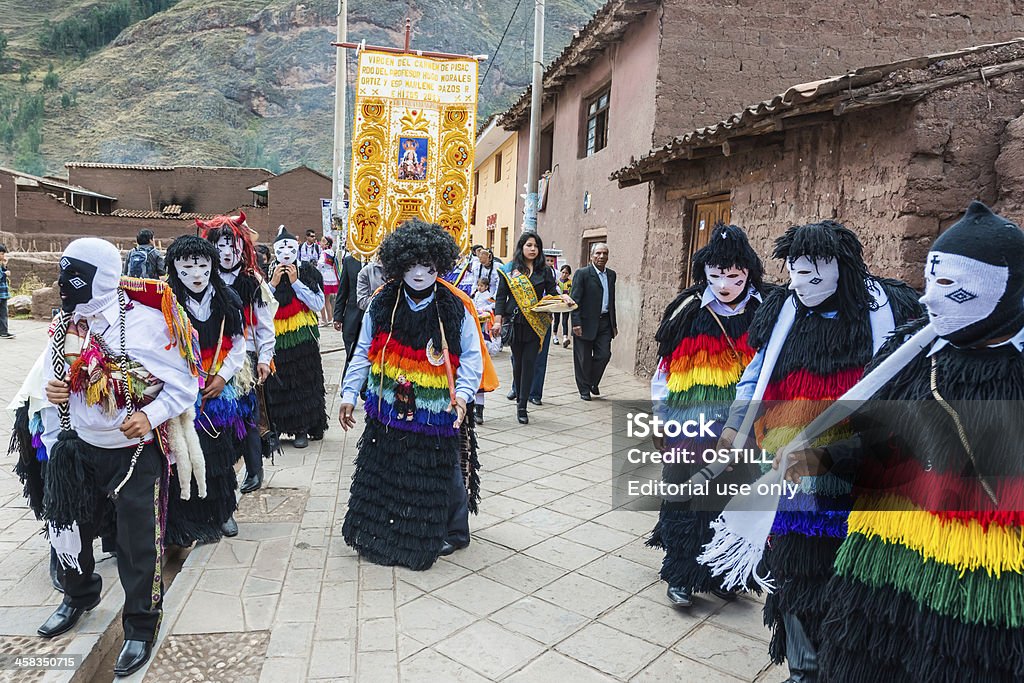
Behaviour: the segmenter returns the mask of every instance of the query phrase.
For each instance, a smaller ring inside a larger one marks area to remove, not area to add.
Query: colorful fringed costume
[[[750,296],[744,307],[737,314],[716,316],[700,301],[706,286],[696,286],[683,291],[669,306],[656,336],[659,346],[659,377],[666,385],[667,395],[655,406],[663,418],[680,421],[697,418],[701,413],[709,418],[726,413],[735,395],[736,383],[755,353],[748,344],[747,331],[760,303],[759,297]],[[695,560],[701,549],[713,537],[710,525],[721,510],[706,500],[695,503],[662,501],[659,519],[646,545],[665,549],[665,555],[660,574],[670,587],[683,587],[692,592],[707,592],[720,585],[707,568]],[[685,449],[699,455],[706,449],[715,449],[717,439],[704,438],[666,439],[666,449]],[[698,458],[695,464],[663,465],[663,480],[672,483],[685,483],[704,462]],[[745,475],[737,470],[735,475],[724,475],[722,480],[746,480]]]
[[[857,504],[848,521],[848,534],[835,559],[835,575],[822,599],[828,610],[821,639],[824,680],[840,682],[909,681],[916,683],[951,683],[964,681],[1009,682],[1024,679],[1024,486],[1024,469],[1019,452],[1024,436],[1024,356],[1011,343],[990,349],[960,349],[949,344],[929,357],[927,348],[882,390],[854,424],[874,424],[860,433],[865,454],[873,459],[861,467],[858,481],[871,487],[858,490]],[[954,419],[936,400],[931,388],[933,371],[938,393],[955,409],[974,458],[967,455]],[[893,342],[880,359],[898,345]]]
[[[270,421],[275,430],[283,434],[308,434],[311,439],[321,439],[328,426],[325,400],[324,377],[319,345],[319,326],[318,312],[310,309],[296,294],[291,282],[285,277],[275,289],[274,295],[279,305],[274,318],[276,337],[275,361],[277,373],[266,385],[266,398]],[[312,292],[321,296],[323,291],[322,277],[313,265],[303,264],[298,269],[300,281]]]
[[[753,426],[758,446],[771,457],[824,409],[859,380],[873,353],[872,330],[867,316],[828,311],[824,313],[806,308],[785,290],[779,290],[766,300],[751,328],[751,345],[761,349],[767,344],[783,306],[797,306],[796,316],[764,391],[761,414]],[[827,606],[823,589],[832,574],[832,562],[846,532],[846,516],[852,505],[850,482],[829,474],[822,477],[805,477],[793,499],[781,499],[763,558],[775,581],[776,589],[766,599],[765,622],[774,632],[769,651],[774,663],[781,663],[786,658],[786,631],[782,617],[786,612],[798,617],[809,639],[817,647],[820,643],[820,628]],[[920,315],[914,291],[896,281],[877,281],[890,303],[896,325]],[[849,425],[840,425],[817,440],[819,446],[849,437]],[[762,464],[763,472],[770,468],[770,464]]]
[[[427,569],[434,563],[446,537],[451,476],[460,456],[460,431],[453,427],[455,412],[450,410],[451,398],[443,356],[440,322],[443,326],[453,373],[458,373],[461,352],[460,333],[466,312],[463,302],[450,290],[438,285],[434,300],[417,312],[405,303],[401,281],[387,282],[374,298],[368,311],[373,333],[369,354],[371,364],[365,404],[366,424],[358,445],[359,450],[343,532],[345,541],[367,559],[377,564],[405,566],[415,570]],[[408,381],[415,398],[414,419],[406,420],[398,403],[402,394],[400,377]]]

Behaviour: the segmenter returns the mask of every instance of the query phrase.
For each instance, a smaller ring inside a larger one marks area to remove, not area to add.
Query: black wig
[[[196,258],[206,258],[211,260],[211,269],[209,286],[215,290],[211,308],[211,320],[216,319],[218,327],[221,318],[225,320],[224,333],[230,336],[240,334],[242,330],[241,303],[239,296],[223,282],[218,268],[219,254],[215,244],[205,239],[191,235],[182,235],[175,239],[168,248],[166,253],[167,269],[167,281],[178,300],[184,302],[190,296],[194,296],[180,280],[174,265],[177,260]]]
[[[709,242],[695,253],[692,259],[692,276],[694,284],[703,287],[707,286],[706,266],[724,269],[735,268],[748,270],[748,283],[760,292],[764,293],[763,278],[763,265],[759,257],[751,246],[743,229],[735,225],[729,225],[719,222],[714,227]]]
[[[790,227],[775,242],[773,257],[789,263],[802,256],[817,260],[830,261],[838,258],[839,268],[839,281],[836,296],[839,310],[852,314],[871,310],[875,305],[864,283],[870,278],[863,256],[863,248],[854,231],[835,221],[826,220],[819,222]]]
[[[382,241],[377,253],[386,279],[401,279],[408,269],[416,265],[432,265],[440,276],[452,270],[459,255],[459,250],[453,237],[439,225],[425,222],[419,219],[412,219],[402,224]]]

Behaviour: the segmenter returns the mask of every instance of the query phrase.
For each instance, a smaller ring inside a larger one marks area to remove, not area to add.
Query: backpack
[[[127,275],[131,277],[142,278],[152,278],[156,275],[151,273],[150,260],[152,249],[144,249],[140,247],[135,247],[129,253],[127,259]]]

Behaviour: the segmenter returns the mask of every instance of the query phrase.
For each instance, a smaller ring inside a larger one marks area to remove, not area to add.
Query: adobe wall
[[[300,169],[274,178],[268,182],[269,233],[266,237],[261,233],[261,240],[272,241],[279,225],[284,224],[294,235],[304,235],[306,229],[314,229],[318,236],[322,234],[321,198],[328,199],[332,196],[331,181],[311,171]]]
[[[678,135],[714,123],[751,104],[774,96],[792,85],[839,74],[860,67],[1016,38],[1024,34],[1024,5],[1013,0],[980,0],[970,3],[941,0],[923,4],[917,0],[887,0],[883,2],[813,2],[809,0],[710,0],[698,4],[685,0],[664,0],[663,30],[657,84],[657,113],[654,138],[659,145]]]
[[[150,171],[135,169],[96,168],[70,166],[68,170],[70,183],[117,198],[114,209],[159,210],[166,204],[181,204],[184,212],[219,214],[252,201],[252,194],[246,189],[262,183],[272,176],[271,172],[259,169],[178,167],[172,170]]]
[[[932,94],[915,105],[895,105],[848,115],[828,125],[789,131],[781,146],[768,147],[728,158],[720,157],[679,164],[663,180],[653,184],[649,235],[643,269],[652,286],[644,291],[636,369],[642,376],[653,372],[657,354],[653,338],[663,310],[677,292],[690,237],[694,201],[702,197],[731,192],[732,222],[745,227],[754,247],[765,261],[768,279],[786,280],[781,262],[769,260],[773,240],[789,226],[831,217],[856,231],[863,244],[865,260],[874,274],[903,279],[919,289],[923,284],[923,262],[929,246],[942,229],[956,220],[972,199],[995,203],[1000,188],[996,165],[1007,124],[1024,112],[1024,75],[1015,74],[990,80],[988,86],[977,81]],[[1004,161],[1004,168],[1015,169],[1017,182],[1024,185],[1024,168]]]
[[[630,162],[631,155],[650,147],[654,115],[654,92],[659,22],[657,12],[652,12],[631,27],[619,43],[612,46],[587,69],[569,82],[553,106],[545,108],[545,126],[553,120],[553,169],[545,211],[539,213],[538,231],[547,247],[563,250],[565,259],[574,269],[589,262],[589,255],[582,253],[583,234],[606,233],[610,250],[609,267],[617,272],[617,307],[619,335],[614,342],[612,364],[632,371],[641,293],[642,246],[647,212],[648,186],[641,186],[620,190],[608,177],[614,171]],[[608,146],[590,157],[578,158],[581,131],[586,127],[582,115],[583,101],[611,79]],[[523,192],[527,166],[529,125],[519,131],[518,178],[517,195]],[[515,228],[510,236],[510,253],[520,234],[523,201],[520,197],[516,202]],[[583,205],[585,192],[590,192],[591,208],[584,214]]]

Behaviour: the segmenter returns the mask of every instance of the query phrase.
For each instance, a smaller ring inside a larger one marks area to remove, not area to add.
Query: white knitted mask
[[[789,259],[786,263],[790,278],[789,289],[795,292],[801,303],[810,308],[820,305],[833,294],[837,291],[839,279],[839,265],[837,259],[812,259],[806,256],[801,256],[794,259]]]

